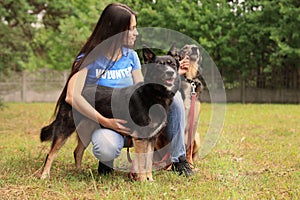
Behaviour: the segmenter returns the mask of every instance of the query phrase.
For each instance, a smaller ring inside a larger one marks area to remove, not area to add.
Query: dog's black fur
[[[144,83],[140,83],[126,88],[110,88],[101,86],[93,87],[86,87],[83,92],[83,96],[93,105],[95,105],[95,109],[107,118],[119,118],[129,122],[125,125],[130,128],[132,132],[132,137],[138,139],[145,139],[156,138],[160,131],[166,123],[166,114],[172,101],[174,94],[179,90],[180,84],[180,79],[178,73],[179,62],[171,56],[172,50],[169,51],[169,55],[161,56],[156,56],[148,47],[143,47],[143,56],[147,69],[145,75]],[[52,140],[51,149],[46,159],[41,177],[44,178],[49,175],[51,166],[54,156],[52,155],[50,159],[48,157],[51,152],[55,155],[58,149],[63,145],[65,141],[76,129],[76,124],[83,118],[74,119],[73,115],[76,111],[67,103],[63,100],[59,107],[55,120],[49,125],[42,128],[40,136],[41,141]]]

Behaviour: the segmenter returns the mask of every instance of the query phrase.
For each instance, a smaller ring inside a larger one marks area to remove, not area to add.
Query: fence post
[[[240,98],[242,104],[245,104],[245,81],[243,77],[240,77],[240,85],[241,90],[240,93],[241,91],[240,96],[241,100]]]
[[[22,72],[22,84],[21,82],[22,86],[21,95],[21,100],[22,102],[26,102],[26,87],[27,89],[26,84],[26,70],[25,70],[23,71]]]
[[[64,81],[63,79],[64,82],[63,85],[67,82],[68,74],[67,76],[67,71],[65,69],[63,72]]]
[[[246,99],[245,101],[246,97],[246,89],[245,84],[245,80],[243,77],[242,82],[242,104],[245,104]]]

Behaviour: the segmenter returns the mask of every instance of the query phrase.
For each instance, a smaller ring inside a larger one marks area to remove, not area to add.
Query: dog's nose
[[[173,76],[175,72],[170,70],[166,72],[166,73],[168,77],[172,77]]]
[[[196,47],[192,47],[192,51],[191,54],[198,54],[198,48]]]

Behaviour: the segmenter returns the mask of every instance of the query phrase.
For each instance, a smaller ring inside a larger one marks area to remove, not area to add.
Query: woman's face
[[[126,45],[130,46],[134,46],[135,41],[137,36],[138,36],[137,25],[136,18],[133,14],[131,17],[130,26],[128,33],[128,44]]]

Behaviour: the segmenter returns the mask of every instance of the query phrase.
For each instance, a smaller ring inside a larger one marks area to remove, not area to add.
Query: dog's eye
[[[176,63],[172,62],[172,60],[167,60],[167,64],[173,67],[176,67]]]
[[[167,60],[167,64],[172,65],[173,62],[171,60]]]
[[[161,60],[157,62],[159,63],[157,64],[164,65],[165,65],[165,62]]]

